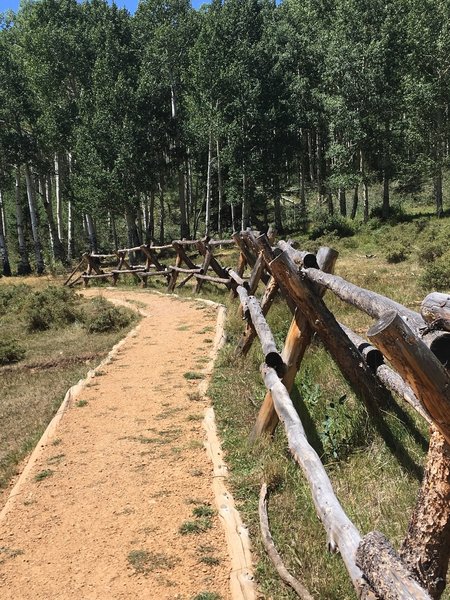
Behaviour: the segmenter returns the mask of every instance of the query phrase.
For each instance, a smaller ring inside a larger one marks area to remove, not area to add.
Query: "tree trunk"
[[[275,176],[273,180],[274,207],[275,225],[276,230],[281,236],[284,232],[283,223],[282,223],[281,200],[281,196],[279,180],[278,176]]]
[[[365,159],[364,154],[362,148],[360,151],[360,171],[363,187],[363,218],[364,222],[367,222],[369,215],[369,203],[368,184],[366,174],[366,170]]]
[[[165,214],[164,193],[162,183],[162,176],[158,185],[159,189],[160,212],[159,217],[159,241],[162,246],[164,243],[165,235],[164,226]]]
[[[115,218],[112,212],[108,212],[109,224],[109,234],[110,242],[112,242],[112,246],[114,250],[118,250],[119,246],[118,242],[117,231],[116,227]]]
[[[206,188],[206,199],[205,222],[205,235],[208,236],[210,235],[210,230],[211,198],[211,177],[212,155],[212,136],[211,131],[209,135],[208,152],[207,177]]]
[[[346,197],[346,193],[345,189],[339,187],[338,192],[339,208],[341,216],[345,217],[347,216]]]
[[[216,142],[217,164],[218,190],[218,205],[217,228],[220,239],[222,235],[222,221],[223,199],[223,186],[221,165],[220,150],[220,144],[218,138]]]
[[[92,218],[90,214],[86,212],[85,217],[86,221],[87,234],[89,242],[90,251],[94,253],[98,253],[97,238],[95,226]]]
[[[58,238],[62,242],[64,238],[63,225],[62,204],[61,189],[61,182],[60,159],[58,154],[56,152],[54,161],[55,173],[55,185],[56,207],[56,215]]]
[[[2,264],[3,275],[7,276],[11,276],[11,270],[9,261],[8,250],[5,232],[4,208],[3,199],[3,193],[0,189],[0,257]]]
[[[313,137],[313,133],[312,131],[308,131],[307,138],[308,147],[309,169],[309,179],[310,183],[313,183],[315,179],[314,172],[315,172],[314,165],[314,156]]]
[[[75,252],[74,228],[73,211],[73,207],[72,200],[69,200],[67,206],[67,221],[68,225],[67,236],[67,255],[68,261],[73,260]],[[72,154],[68,152],[68,159],[69,175],[71,175],[72,169]]]
[[[323,156],[322,142],[320,130],[318,128],[316,135],[316,166],[317,180],[318,202],[319,206],[323,199],[325,194],[324,190],[323,175],[324,175],[323,170],[324,165]]]
[[[438,217],[442,217],[444,213],[443,208],[443,175],[442,170],[443,148],[443,114],[442,109],[437,108],[436,113],[434,140],[434,155],[435,169],[433,182],[434,186],[434,193],[436,208],[436,213]]]
[[[247,193],[247,179],[245,171],[245,164],[243,165],[242,182],[242,202],[241,225],[241,230],[244,231],[250,222],[248,220],[249,212]]]
[[[36,265],[37,274],[43,274],[45,267],[42,252],[42,248],[38,224],[38,220],[35,195],[35,188],[30,168],[28,164],[25,164],[25,174],[29,209],[35,253]]]
[[[358,203],[359,203],[358,186],[356,185],[354,189],[352,205],[351,216],[350,218],[353,220],[355,219],[357,213]]]
[[[48,223],[53,256],[55,261],[60,261],[64,264],[65,258],[64,249],[58,235],[57,227],[55,223],[51,195],[51,179],[49,175],[46,181],[44,176],[39,178],[41,196]]]
[[[149,212],[147,229],[146,242],[154,242],[154,218],[155,200],[155,196],[153,188],[150,193]]]
[[[24,231],[24,221],[21,197],[21,175],[20,168],[18,165],[16,168],[15,195],[16,211],[16,217],[18,240],[18,250],[20,258],[18,265],[18,275],[26,275],[31,273],[31,267],[29,261],[28,253]]]

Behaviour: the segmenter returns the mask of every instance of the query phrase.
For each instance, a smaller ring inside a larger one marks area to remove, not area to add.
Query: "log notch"
[[[292,388],[302,360],[306,350],[310,344],[313,332],[307,319],[303,314],[301,310],[297,307],[294,314],[285,342],[281,356],[287,368],[282,380],[289,394]],[[254,426],[251,433],[250,438],[253,441],[263,434],[273,435],[278,423],[278,417],[273,405],[273,401],[269,390],[266,394],[262,404]],[[322,250],[321,259],[323,269],[333,271],[339,253],[329,248]],[[318,294],[323,295],[325,291],[323,288]],[[316,258],[313,254],[313,260],[316,264]],[[266,246],[266,253],[269,251]]]
[[[401,557],[416,576],[428,590],[432,598],[439,599],[444,591],[446,583],[446,578],[450,556],[450,447],[437,429],[432,428],[424,480],[420,489],[416,505],[409,524],[408,531],[400,551]]]
[[[259,302],[254,296],[250,296],[244,287],[238,285],[237,290],[243,309],[244,318],[250,319],[253,326],[260,340],[265,359],[265,363],[269,366],[275,369],[280,376],[285,372],[285,366],[283,360],[276,347],[275,340],[262,312]]]
[[[357,349],[340,327],[335,318],[315,291],[309,281],[300,277],[297,267],[287,253],[284,252],[270,262],[270,268],[279,285],[290,295],[307,319],[313,330],[317,333],[325,347],[331,355],[344,376],[356,393],[363,401],[369,413],[373,418],[378,427],[381,423],[379,407],[389,405],[389,395],[379,384],[373,374],[365,363]],[[387,432],[383,433],[387,442]]]
[[[398,556],[386,538],[380,532],[374,531],[366,535],[360,543],[356,555],[356,564],[360,567],[369,583],[382,600],[402,600],[408,598],[413,598],[417,600],[430,600],[428,593],[421,587],[412,574]]]
[[[450,375],[430,350],[412,331],[396,311],[388,311],[368,332],[368,337],[383,353],[402,377],[410,386],[426,408],[434,422],[449,443],[450,441]]]

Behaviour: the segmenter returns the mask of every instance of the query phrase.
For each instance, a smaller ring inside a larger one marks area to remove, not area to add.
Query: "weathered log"
[[[374,347],[351,329],[340,323],[340,326],[362,355],[369,367],[376,373],[377,368],[384,363],[384,358],[382,353],[379,349]]]
[[[171,293],[172,292],[174,291],[178,276],[178,274],[177,270],[173,269],[171,272],[171,276],[169,280],[168,285],[167,291]],[[174,242],[173,247],[177,253],[175,264],[175,267],[181,267],[181,265],[183,261],[183,259],[179,251],[179,248]]]
[[[95,279],[103,279],[108,278],[112,276],[112,273],[110,272],[106,273],[104,273],[92,275],[83,274],[82,277],[82,278],[86,280]]]
[[[78,270],[82,267],[83,263],[87,261],[86,257],[88,256],[87,253],[82,255],[82,259],[81,260],[78,264],[72,271],[68,277],[65,281],[63,285],[65,286],[68,285],[72,278]]]
[[[137,275],[140,277],[146,278],[154,276],[165,275],[165,276],[170,275],[170,271],[167,269],[163,269],[165,270],[157,271],[147,271],[137,272]]]
[[[116,253],[110,254],[98,254],[92,253],[88,255],[92,257],[92,258],[96,258],[102,260],[108,259],[111,258],[117,258],[117,254]]]
[[[237,272],[232,269],[228,269],[227,272],[232,281],[236,286],[240,286],[244,287],[248,290],[249,285],[247,281],[242,278]]]
[[[262,253],[260,251],[256,262],[251,273],[248,285],[249,287],[249,294],[254,295],[257,289],[263,273],[264,271],[265,263],[264,258]]]
[[[266,316],[279,290],[278,284],[273,277],[271,277],[262,298],[260,303],[262,314]],[[244,332],[239,341],[236,348],[236,354],[246,356],[256,336],[256,331],[248,324],[245,332]]]
[[[266,483],[263,483],[260,493],[259,504],[260,529],[263,543],[267,553],[275,568],[282,580],[293,589],[302,600],[313,600],[313,598],[304,585],[289,573],[283,562],[281,557],[276,549],[270,530],[267,507],[268,501],[268,491]]]
[[[211,268],[216,274],[218,278],[227,280],[229,279],[227,270],[223,267],[220,264],[214,257],[211,252],[209,259],[209,264]],[[197,248],[204,257],[208,251],[208,248],[204,241],[200,240],[197,244]]]
[[[375,418],[375,422],[380,422],[379,406],[386,406],[389,402],[389,395],[379,384],[374,375],[365,363],[357,349],[340,327],[332,313],[328,309],[319,295],[315,293],[309,281],[300,277],[297,267],[287,253],[283,252],[270,263],[270,268],[280,287],[290,294],[299,308],[308,320],[311,327],[317,333],[325,347],[331,355],[345,377],[356,393],[363,401],[369,413]]]
[[[263,365],[261,369],[263,378],[267,388],[271,393],[276,411],[285,428],[289,448],[294,458],[301,468],[309,484],[314,504],[318,515],[323,524],[327,534],[328,549],[333,552],[339,550],[348,572],[359,597],[375,598],[370,592],[361,571],[355,563],[356,552],[361,539],[359,532],[344,511],[335,494],[331,483],[319,457],[308,441],[299,416],[285,387],[273,369]]]
[[[302,360],[307,348],[310,345],[313,332],[307,319],[297,307],[294,314],[285,342],[281,356],[286,366],[286,371],[282,379],[283,383],[290,393],[293,385]],[[251,433],[250,438],[253,441],[263,434],[273,435],[278,423],[278,417],[273,405],[271,394],[267,391]],[[333,270],[334,268],[338,253],[333,250],[329,249],[329,252],[323,251],[322,256],[323,268]],[[324,289],[318,292],[323,296]],[[267,245],[265,251],[268,252]]]
[[[178,285],[177,283],[176,289],[180,289],[180,288],[184,287],[184,285],[194,277],[194,273],[189,273]]]
[[[172,244],[160,245],[159,246],[151,244],[150,247],[152,250],[159,251],[173,249],[173,245]]]
[[[188,269],[176,266],[170,266],[167,268],[171,271],[177,271],[178,273],[197,274],[202,274],[203,272],[203,268],[199,267]]]
[[[421,314],[423,318],[429,325],[429,329],[443,329],[450,332],[450,295],[442,293],[433,292],[424,299],[421,305]]]
[[[239,233],[234,233],[232,237],[236,244],[239,248],[242,255],[244,256],[247,263],[252,269],[256,261],[256,257],[252,254],[245,243],[241,237]]]
[[[368,332],[368,337],[383,353],[402,377],[411,387],[430,415],[436,425],[449,443],[450,441],[450,378],[449,374],[427,346],[419,339],[415,335],[406,323],[396,311],[388,311]]]
[[[429,594],[421,587],[412,574],[398,556],[386,538],[380,532],[374,531],[366,535],[360,543],[356,555],[356,561],[370,585],[383,600],[402,600],[406,599],[423,600],[430,600]]]
[[[204,249],[204,255],[203,253],[204,259],[202,265],[202,273],[207,274],[208,269],[212,258],[212,251],[208,243],[207,247],[203,242],[198,242],[197,247],[202,254]],[[203,284],[203,280],[197,278],[197,281],[195,289],[195,293],[200,293]]]
[[[119,274],[117,275],[126,274],[137,274],[146,272],[144,267],[138,267],[140,268],[124,269],[115,269],[110,271],[109,273],[112,274]]]
[[[155,251],[150,245],[145,245],[145,244],[140,247],[143,253],[147,256],[148,260],[148,262],[152,263],[158,271],[162,271],[164,267],[165,266],[160,263]]]
[[[445,588],[450,552],[450,447],[437,429],[433,428],[432,431],[424,478],[415,508],[409,524],[408,531],[400,551],[401,557],[418,579],[428,591],[431,597],[436,599],[440,598]]]
[[[195,278],[204,280],[213,283],[226,285],[227,287],[230,286],[231,282],[230,278],[226,278],[216,277],[200,274],[194,274]]]
[[[425,343],[444,365],[450,362],[450,334],[446,332],[430,332],[427,324],[420,314],[382,295],[357,286],[336,275],[326,274],[318,269],[305,269],[304,273],[309,280],[324,286],[331,290],[342,300],[358,308],[373,318],[378,319],[386,312],[392,310],[397,311],[412,330],[418,337],[422,337]]]
[[[278,247],[283,251],[287,251],[295,263],[300,267],[305,268],[314,268],[319,269],[319,267],[316,255],[313,253],[305,251],[300,251],[293,248],[292,245],[285,241],[282,240],[278,242]]]
[[[234,245],[235,243],[233,239],[225,239],[221,240],[209,240],[208,244],[211,246],[228,245]]]
[[[116,251],[119,253],[127,254],[133,252],[137,252],[141,250],[141,246],[135,246],[137,247],[129,248],[123,248]]]
[[[285,366],[281,356],[277,349],[272,333],[262,312],[261,307],[258,301],[254,296],[250,296],[244,287],[238,285],[237,290],[243,308],[244,318],[251,319],[251,323],[255,330],[260,340],[265,359],[267,365],[275,369],[280,376],[285,372]]]

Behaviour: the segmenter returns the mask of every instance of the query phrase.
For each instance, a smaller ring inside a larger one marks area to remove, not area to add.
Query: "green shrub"
[[[410,251],[404,246],[399,244],[397,245],[394,244],[386,254],[386,259],[388,263],[392,264],[396,264],[404,261],[408,258]]]
[[[52,327],[58,328],[74,322],[80,317],[76,306],[77,300],[76,294],[70,288],[50,286],[42,291],[37,291],[29,294],[24,303],[22,312],[28,331],[42,331],[50,329]]]
[[[25,351],[17,342],[13,341],[6,341],[0,339],[0,365],[5,365],[18,362],[23,359],[25,355]]]
[[[337,215],[319,214],[315,219],[309,236],[314,240],[325,235],[334,235],[341,238],[350,237],[355,234],[355,225],[349,220]]]
[[[32,290],[29,286],[23,284],[17,285],[19,286],[9,285],[0,287],[0,318],[6,315],[9,310],[16,310],[23,304],[24,300]]]
[[[450,290],[450,254],[449,252],[428,265],[425,269],[420,279],[420,283],[421,287],[428,291],[446,291]]]
[[[102,333],[112,331],[117,331],[129,325],[132,319],[132,315],[124,309],[112,305],[103,298],[97,298],[92,301],[90,308],[84,311],[82,318],[84,326],[89,333]]]
[[[419,251],[418,256],[419,260],[423,261],[428,263],[433,262],[438,258],[442,256],[444,252],[444,248],[439,244],[429,244],[424,247]]]

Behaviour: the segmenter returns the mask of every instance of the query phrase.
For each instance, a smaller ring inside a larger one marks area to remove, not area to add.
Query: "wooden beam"
[[[426,345],[416,336],[397,311],[388,311],[368,332],[368,338],[380,349],[396,370],[409,385],[427,410],[436,426],[444,436],[446,440],[450,443],[450,375]]]

